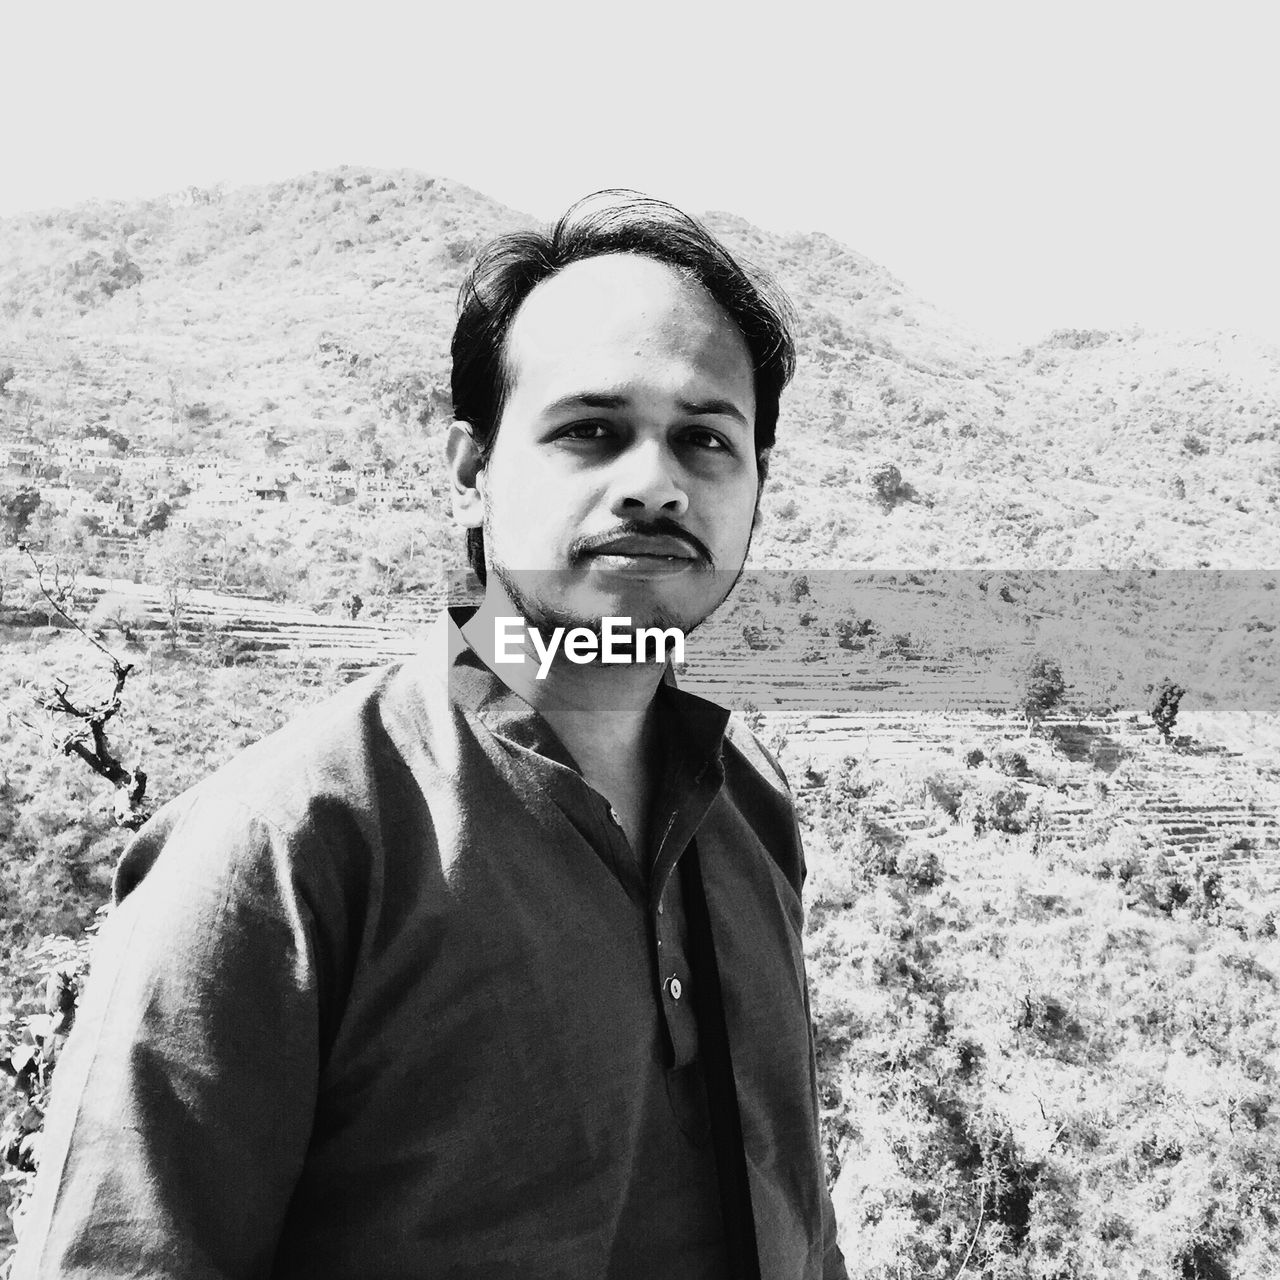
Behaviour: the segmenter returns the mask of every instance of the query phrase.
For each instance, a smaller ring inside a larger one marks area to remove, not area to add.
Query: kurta
[[[160,812],[125,852],[80,1014],[56,1074],[35,1199],[22,1234],[15,1276],[426,1280],[431,1277],[687,1280],[725,1276],[724,1239],[698,1041],[679,860],[696,840],[718,966],[762,1276],[770,1280],[844,1277],[823,1171],[802,940],[803,859],[789,793],[774,763],[724,710],[664,683],[657,694],[668,754],[654,848],[643,859],[546,723],[467,647],[456,610],[417,657],[359,681],[251,749]]]

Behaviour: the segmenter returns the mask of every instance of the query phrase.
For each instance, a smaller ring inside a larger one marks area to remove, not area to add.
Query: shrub
[[[1057,661],[1038,652],[1029,659],[1021,674],[1018,691],[1019,706],[1029,725],[1033,725],[1061,703],[1066,690],[1066,683],[1060,666]]]
[[[10,363],[6,363],[0,366],[0,395],[7,395],[7,389],[8,385],[16,376],[16,368]]]
[[[12,1198],[7,1208],[11,1220],[19,1220],[32,1187],[38,1163],[40,1143],[54,1069],[72,1025],[88,966],[95,924],[82,937],[73,940],[64,936],[46,937],[28,947],[14,979],[19,992],[15,1009],[0,1022],[0,1071],[9,1079],[10,1095],[0,1103],[0,1162],[6,1169],[4,1177]]]
[[[154,532],[162,532],[167,528],[173,509],[171,504],[166,500],[161,498],[149,504],[142,518],[137,527],[139,535],[145,536]]]
[[[126,642],[134,640],[137,632],[145,627],[148,621],[146,607],[137,599],[126,595],[108,593],[101,598],[89,618],[90,628],[99,632],[109,628],[115,629]]]
[[[1031,771],[1027,760],[1024,754],[1015,750],[1006,748],[1000,748],[995,751],[991,759],[992,765],[1000,772],[1008,776],[1016,778],[1025,778],[1030,777]]]
[[[901,834],[864,813],[860,812],[857,817],[854,835],[845,848],[856,872],[863,878],[869,879],[877,876],[897,874],[898,858],[905,840]]]
[[[1033,821],[1033,813],[1027,806],[1027,793],[1021,788],[1011,784],[983,790],[972,790],[965,793],[959,807],[959,818],[968,822],[977,834],[990,830],[1007,834],[1018,834],[1026,831]]]
[[[943,810],[946,815],[954,820],[958,818],[962,801],[968,789],[968,785],[961,776],[945,772],[937,772],[927,777],[923,784],[926,797]]]
[[[1179,712],[1181,700],[1188,690],[1166,678],[1149,690],[1154,695],[1150,710],[1150,715],[1162,737],[1167,742],[1171,741],[1174,726]]]
[[[1185,906],[1192,900],[1195,890],[1194,877],[1181,875],[1161,850],[1153,850],[1146,855],[1138,869],[1130,875],[1127,883],[1135,904],[1139,903],[1171,916],[1176,908]]]
[[[871,498],[886,510],[892,508],[902,496],[903,489],[902,476],[898,467],[891,462],[878,462],[869,467],[865,475],[865,484]]]
[[[1017,786],[1004,786],[983,797],[984,805],[981,815],[993,830],[1009,833],[1018,833],[1026,830],[1033,818],[1027,806],[1027,793]]]
[[[838,646],[849,650],[862,647],[855,642],[860,639],[874,635],[877,631],[870,619],[842,619],[837,622],[835,627]]]
[[[25,531],[31,518],[42,504],[42,497],[39,491],[29,486],[22,486],[16,492],[0,494],[0,521],[14,538],[20,537]]]
[[[935,887],[943,882],[944,875],[939,857],[932,849],[908,846],[902,849],[898,854],[896,860],[896,873],[913,888],[924,890]]]
[[[448,415],[451,410],[451,394],[433,378],[419,371],[410,371],[397,376],[384,379],[379,388],[379,402],[384,412],[405,424],[415,424],[420,427],[426,427],[435,419]]]
[[[1059,329],[1052,332],[1047,340],[1040,345],[1044,347],[1071,350],[1077,350],[1103,346],[1114,336],[1110,331],[1093,329],[1086,330],[1072,329]]]
[[[475,255],[477,244],[476,238],[470,235],[455,235],[446,239],[443,246],[445,255],[452,264],[459,265],[466,263]]]

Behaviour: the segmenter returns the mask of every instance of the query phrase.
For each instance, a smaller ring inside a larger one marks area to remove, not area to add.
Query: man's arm
[[[838,1228],[828,1184],[824,1175],[821,1190],[821,1224],[823,1251],[823,1263],[822,1280],[848,1280],[846,1265],[838,1241]],[[820,1134],[819,1136],[818,1157],[820,1164],[825,1165]],[[806,1012],[808,1012],[808,995],[806,990]],[[812,1035],[811,1030],[811,1054],[813,1054]]]
[[[100,936],[81,1011],[56,1073],[35,1195],[22,1228],[14,1274],[28,1280],[72,1277],[181,1276],[188,1280],[266,1277],[307,1146],[315,1107],[319,1068],[318,997],[309,913],[293,883],[291,851],[284,836],[260,820],[227,821],[228,804],[206,798],[166,812],[140,834],[122,865],[147,867],[144,877],[116,909]]]
[[[838,1241],[838,1228],[828,1183],[825,1174],[825,1163],[820,1132],[818,1138],[818,1161],[823,1170],[821,1204],[821,1223],[823,1250],[823,1280],[848,1280],[846,1265]],[[804,1001],[805,1014],[809,1029],[809,1050],[815,1102],[819,1115],[816,1045],[809,990],[808,967],[806,962]],[[794,836],[799,862],[800,896],[803,905],[803,888],[808,875],[800,823],[793,806]],[[775,768],[782,774],[781,766],[775,762]]]
[[[754,732],[735,717],[730,722],[730,738],[753,766],[758,777],[776,779],[778,792],[775,829],[786,833],[773,841],[769,849],[800,903],[800,937],[804,936],[804,885],[808,870],[805,863],[804,842],[790,786],[782,766]],[[838,1228],[827,1182],[822,1150],[822,1136],[815,1127],[813,1135],[813,1159],[817,1161],[820,1190],[819,1222],[813,1225],[822,1233],[822,1280],[848,1280],[844,1256],[837,1241]],[[813,1116],[818,1117],[818,1057],[814,1042],[813,1014],[809,1004],[808,965],[805,965],[804,994],[804,1019],[809,1031],[809,1086],[813,1099]]]
[[[788,855],[782,868],[801,902],[807,873],[802,834],[789,783],[779,762],[752,731],[744,727],[734,738],[738,743],[749,742],[759,754],[764,765],[776,778],[786,796],[787,821],[790,835]],[[821,1210],[822,1280],[847,1280],[846,1265],[838,1243],[838,1227],[825,1174],[820,1134],[815,1133],[816,1158],[820,1171],[821,1193]],[[806,964],[804,992],[804,1012],[809,1031],[808,1043],[811,1087],[815,1114],[819,1114],[815,1042]]]

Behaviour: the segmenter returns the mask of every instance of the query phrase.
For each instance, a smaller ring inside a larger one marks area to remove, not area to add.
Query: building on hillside
[[[82,491],[72,491],[67,494],[65,509],[68,515],[83,517],[96,522],[102,534],[115,537],[124,537],[131,530],[133,523],[133,500],[128,494],[109,499],[100,499]]]
[[[238,481],[220,479],[207,483],[191,493],[183,500],[183,506],[190,516],[206,515],[229,511],[243,506],[248,498],[245,484]]]
[[[110,480],[119,480],[120,474],[118,467],[105,463],[98,463],[90,467],[79,467],[68,470],[64,475],[64,482],[70,489],[93,490]]]
[[[221,479],[225,477],[224,461],[218,457],[201,456],[203,457],[184,459],[179,468],[180,474],[194,487],[212,478]]]
[[[39,462],[43,460],[43,452],[35,442],[30,443],[14,441],[0,444],[0,464],[8,475],[30,475]]]
[[[284,502],[288,500],[288,495],[283,482],[279,478],[271,479],[264,477],[258,477],[247,486],[248,495],[259,501],[268,502]]]
[[[351,472],[338,472],[306,470],[299,479],[299,488],[302,495],[310,499],[339,504],[352,501],[356,495],[356,487],[350,476]]]

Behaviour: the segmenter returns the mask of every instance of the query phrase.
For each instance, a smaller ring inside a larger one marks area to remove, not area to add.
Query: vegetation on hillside
[[[452,558],[438,454],[449,409],[447,350],[457,284],[477,243],[527,220],[458,184],[413,173],[349,167],[265,186],[25,215],[0,221],[0,363],[15,370],[0,398],[0,432],[27,434],[42,445],[73,438],[103,440],[108,460],[155,459],[146,477],[131,477],[137,533],[163,499],[216,571],[243,558],[263,566],[246,577],[262,590],[283,590],[263,564],[285,548],[309,565],[344,537],[342,507],[294,502],[273,517],[275,543],[231,548],[228,521],[180,493],[184,461],[224,459],[281,479],[318,467],[394,477],[414,491],[413,512],[372,510],[386,553],[412,530],[433,556]],[[822,235],[777,236],[723,214],[707,219],[732,247],[779,276],[798,306],[801,366],[784,408],[755,556],[761,566],[1271,567],[1280,548],[1280,358],[1238,338],[1062,331],[1023,353],[989,351],[878,266]],[[22,514],[46,550],[83,554],[103,568],[129,557],[101,540],[89,515],[57,516],[51,509]],[[322,598],[376,582],[378,569],[351,555],[297,588]],[[7,511],[41,493],[40,476],[0,476],[0,498]]]
[[[804,569],[802,578],[747,576],[727,624],[741,659],[725,691],[782,757],[797,787],[810,869],[807,932],[827,1153],[853,1277],[1248,1277],[1280,1271],[1276,880],[1261,873],[1280,788],[1275,590],[1280,551],[1280,354],[1236,339],[1066,329],[1019,353],[988,350],[874,263],[822,235],[778,236],[717,213],[708,222],[734,249],[776,273],[797,304],[801,366],[785,405],[752,555],[759,567]],[[412,173],[348,167],[260,187],[26,215],[0,221],[0,544],[25,539],[59,565],[58,600],[134,665],[111,735],[128,768],[144,762],[158,804],[342,681],[341,663],[203,613],[196,588],[319,606],[327,619],[379,618],[435,601],[462,552],[446,515],[439,451],[449,412],[447,350],[457,284],[478,241],[528,221],[457,184]],[[90,645],[63,630],[18,557],[0,553],[0,1046],[14,1083],[2,1114],[8,1189],[25,1187],[38,1152],[41,1106],[123,840],[110,793],[79,761],[58,753],[39,703],[59,677],[76,706],[109,700],[114,676]],[[889,707],[910,676],[928,691],[889,727],[911,743],[878,756],[864,715],[858,757],[809,756],[800,720],[829,727],[850,707]],[[1260,814],[1254,834],[1174,838],[1187,808]],[[221,471],[245,488],[243,501],[214,500]],[[971,689],[957,714],[949,688]]]
[[[1067,754],[1050,731],[1011,746],[988,741],[961,756],[927,752],[907,768],[848,758],[817,767],[775,735],[796,785],[809,867],[807,934],[828,1160],[852,1275],[872,1280],[956,1273],[962,1264],[993,1277],[1263,1275],[1280,1260],[1280,1112],[1276,1108],[1280,1012],[1274,997],[1280,893],[1172,865],[1149,839],[1107,822],[1105,802],[1081,834],[1060,839],[1045,825],[1034,795],[1074,780],[1095,787],[1096,763]],[[0,1043],[20,1079],[8,1107],[9,1184],[23,1186],[22,1157],[36,1157],[44,1081],[21,1073],[56,1061],[60,1000],[85,967],[84,929],[93,923],[125,835],[112,821],[109,795],[76,760],[40,752],[24,725],[0,741],[5,807]],[[162,801],[324,693],[336,672],[306,661],[221,666],[211,650],[158,640],[131,654],[137,664],[118,732],[123,751],[144,754]],[[87,701],[109,672],[73,635],[9,636],[0,702],[22,708],[56,668]],[[893,815],[922,807],[929,821],[904,831]]]

